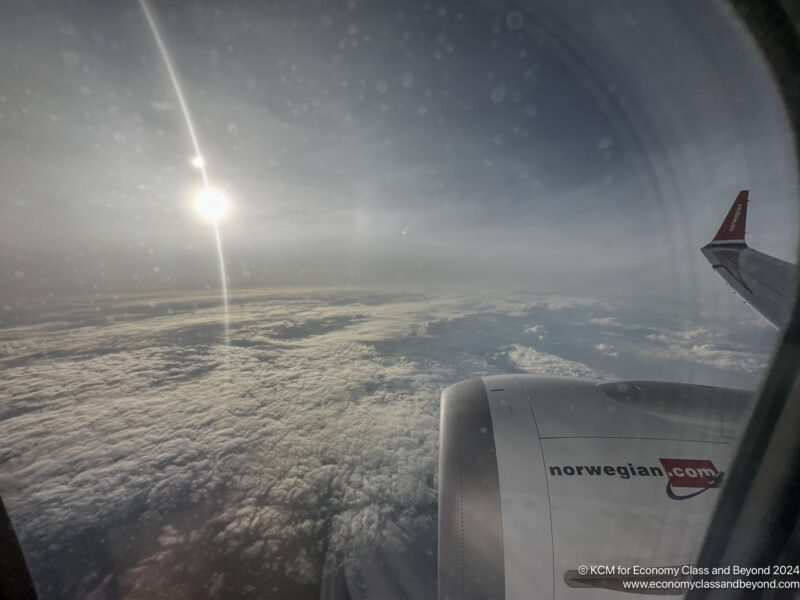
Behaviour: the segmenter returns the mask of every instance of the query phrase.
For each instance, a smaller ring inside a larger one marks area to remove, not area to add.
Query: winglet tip
[[[729,211],[712,242],[729,244],[738,243],[745,244],[745,230],[747,211],[747,206],[749,198],[749,190],[741,190],[737,196]]]

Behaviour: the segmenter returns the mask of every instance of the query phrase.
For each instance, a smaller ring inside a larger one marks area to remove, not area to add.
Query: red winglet
[[[747,213],[748,195],[748,190],[741,190],[738,195],[712,242],[723,243],[745,243],[745,226]]]

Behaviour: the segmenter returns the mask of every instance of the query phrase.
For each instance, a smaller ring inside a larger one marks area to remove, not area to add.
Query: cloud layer
[[[442,296],[381,290],[240,293],[231,303],[231,346],[225,347],[220,311],[212,298],[171,296],[97,300],[93,306],[78,303],[0,331],[0,359],[5,381],[0,395],[1,489],[43,597],[139,598],[320,597],[370,598],[435,597],[436,472],[438,457],[438,394],[445,386],[470,376],[522,371],[601,378],[656,377],[721,384],[755,386],[775,334],[755,320],[736,333],[725,333],[725,321],[671,320],[630,307],[589,300],[503,296]]]

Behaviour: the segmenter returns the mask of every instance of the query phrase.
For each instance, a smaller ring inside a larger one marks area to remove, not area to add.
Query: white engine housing
[[[484,598],[614,598],[623,590],[620,574],[581,577],[580,566],[667,566],[692,564],[698,551],[736,445],[736,439],[754,401],[752,392],[696,385],[645,381],[601,383],[596,381],[521,375],[503,375],[463,381],[442,392],[440,441],[438,586],[440,599]]]

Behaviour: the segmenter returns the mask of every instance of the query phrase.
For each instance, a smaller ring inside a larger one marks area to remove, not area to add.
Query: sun
[[[196,207],[200,213],[209,219],[215,222],[227,213],[228,205],[226,199],[221,193],[211,188],[207,187],[200,192],[196,199]]]

